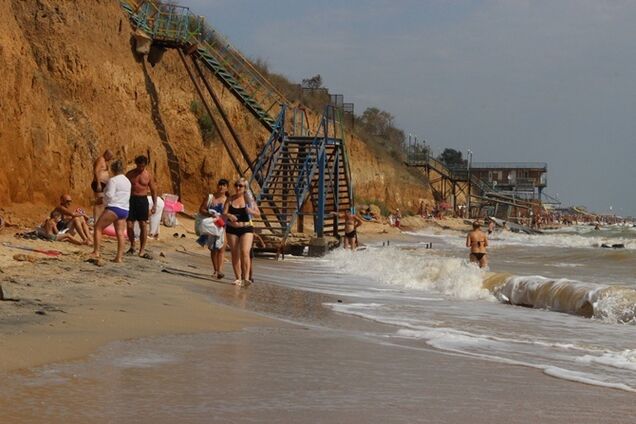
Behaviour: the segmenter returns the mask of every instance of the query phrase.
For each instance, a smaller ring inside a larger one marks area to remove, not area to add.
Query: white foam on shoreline
[[[562,367],[546,364],[539,364],[502,357],[494,352],[506,352],[509,348],[491,337],[471,335],[467,333],[449,329],[407,330],[403,329],[397,332],[398,337],[421,339],[425,340],[428,345],[437,349],[506,364],[523,366],[541,370],[547,375],[564,380],[636,393],[636,388],[624,383],[603,380],[601,376],[590,373],[571,370]],[[633,368],[624,366],[624,361],[618,360],[616,354],[606,353],[599,357],[586,356],[574,359],[574,363],[582,363],[588,365],[599,364],[610,365],[620,368],[631,370]],[[470,351],[476,347],[481,351],[492,349],[493,353],[479,353]],[[562,347],[557,344],[549,344],[550,347],[568,349],[567,345]],[[595,358],[587,360],[583,358]]]
[[[601,233],[593,236],[584,236],[577,232],[567,233],[558,233],[552,232],[534,235],[507,231],[497,231],[489,237],[490,247],[494,248],[506,246],[545,247],[576,248],[600,248],[604,245],[610,246],[615,245],[623,245],[625,250],[636,250],[636,239],[630,238],[605,236]],[[422,231],[406,233],[414,236],[438,238],[455,247],[464,248],[466,234],[457,231],[449,230],[442,231],[427,229]]]
[[[589,364],[599,364],[621,369],[636,371],[636,350],[630,350],[628,349],[621,352],[606,352],[599,356],[591,355],[587,355],[577,358],[578,362]]]
[[[385,285],[440,293],[448,297],[460,299],[493,299],[490,293],[481,286],[485,274],[482,270],[462,259],[434,256],[428,253],[416,252],[410,252],[391,247],[369,249],[353,253],[341,249],[334,251],[327,256],[332,265],[337,271],[366,277]]]

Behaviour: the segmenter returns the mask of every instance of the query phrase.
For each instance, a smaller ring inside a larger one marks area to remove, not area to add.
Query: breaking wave
[[[539,276],[512,276],[505,274],[495,274],[484,280],[484,285],[496,298],[505,303],[536,308],[540,308],[598,319],[611,323],[636,324],[636,290],[627,287],[613,286],[607,286],[564,279],[552,279]]]
[[[482,285],[486,273],[463,259],[442,257],[418,251],[407,251],[392,247],[390,248],[370,248],[353,254],[349,251],[337,250],[329,254],[327,258],[338,271],[360,275],[389,286],[396,286],[404,288],[437,292],[449,297],[461,299],[481,299],[488,298],[493,299],[491,294]]]
[[[392,247],[390,248],[370,248],[353,254],[349,251],[341,250],[334,251],[327,257],[328,261],[337,271],[359,275],[388,286],[406,289],[419,290],[441,294],[449,298],[498,300],[505,303],[577,315],[601,320],[609,323],[636,324],[636,290],[632,288],[581,282],[567,279],[548,278],[540,276],[516,276],[504,273],[488,274],[463,259],[437,256],[429,250],[406,250]]]

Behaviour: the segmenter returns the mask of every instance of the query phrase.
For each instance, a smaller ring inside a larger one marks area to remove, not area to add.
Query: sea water
[[[536,368],[551,376],[573,381],[636,392],[636,233],[633,228],[616,226],[598,231],[585,227],[575,227],[540,235],[523,235],[506,232],[493,234],[490,244],[490,270],[481,270],[466,260],[465,233],[429,230],[412,234],[411,242],[392,243],[390,248],[377,244],[355,253],[339,250],[313,263],[313,267],[321,270],[320,277],[310,272],[304,280],[292,282],[307,289],[346,297],[346,301],[328,303],[333,310],[390,325],[393,330],[375,336],[382,342],[411,347],[430,346],[445,351],[481,359]],[[601,248],[603,244],[623,244],[623,249]],[[424,247],[432,241],[434,249]]]

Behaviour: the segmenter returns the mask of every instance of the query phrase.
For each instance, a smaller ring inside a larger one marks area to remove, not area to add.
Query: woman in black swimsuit
[[[224,209],[224,214],[227,224],[226,230],[227,238],[231,251],[232,264],[236,280],[234,284],[238,286],[245,286],[251,284],[250,277],[251,262],[250,253],[254,237],[254,228],[251,222],[250,216],[261,216],[256,204],[250,204],[248,193],[247,181],[242,177],[235,184],[236,193],[227,199]]]

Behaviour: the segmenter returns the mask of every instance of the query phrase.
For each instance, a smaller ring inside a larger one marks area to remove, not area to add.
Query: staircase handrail
[[[208,33],[207,38],[204,33],[206,26],[203,19],[191,13],[189,8],[175,5],[163,5],[154,0],[120,0],[120,5],[128,5],[125,9],[136,27],[141,29],[154,38],[174,41],[185,46],[196,45],[203,49],[209,56],[214,58],[223,70],[229,74],[244,91],[240,96],[252,107],[245,95],[249,96],[258,106],[259,112],[254,111],[260,117],[262,113],[273,120],[269,112],[276,104],[286,104],[291,103],[273,85],[254,68],[252,64],[219,33],[208,24]],[[270,124],[264,122],[259,118],[270,129]],[[213,44],[224,44],[218,47]]]
[[[267,78],[263,76],[243,54],[230,43],[228,39],[224,35],[207,23],[212,35],[224,45],[226,50],[239,62],[250,70],[252,74],[256,76],[260,81],[278,95],[285,103],[289,104],[289,101],[285,97]]]
[[[214,57],[225,70],[229,72],[243,87],[248,89],[249,96],[256,99],[256,92],[261,94],[260,104],[268,104],[268,107],[262,107],[263,110],[267,112],[276,104],[287,104],[291,103],[284,96],[273,96],[268,84],[263,84],[259,79],[249,78],[250,75],[244,70],[238,69],[236,62],[233,63],[227,60],[226,56],[222,55],[219,49],[214,47],[212,44],[205,40],[198,40],[200,45],[204,47],[207,53]],[[265,87],[265,95],[263,92]]]
[[[276,149],[276,145],[278,141],[282,141],[282,139],[285,135],[285,131],[284,129],[285,123],[286,107],[284,104],[274,125],[274,128],[270,137],[262,149],[253,168],[253,171],[250,180],[250,185],[255,180],[261,187],[267,179],[261,175],[266,162],[272,163]]]

